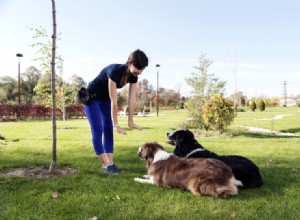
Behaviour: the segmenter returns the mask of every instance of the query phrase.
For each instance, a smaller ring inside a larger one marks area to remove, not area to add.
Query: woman
[[[113,151],[114,147],[113,134],[113,130],[121,134],[126,135],[126,131],[118,125],[118,119],[117,115],[118,111],[117,100],[117,89],[122,88],[126,83],[130,83],[129,90],[129,97],[128,101],[129,106],[128,123],[129,128],[142,130],[141,128],[133,122],[133,117],[136,101],[136,94],[138,77],[148,65],[148,59],[145,53],[140,50],[135,50],[130,54],[126,64],[112,64],[104,68],[94,80],[90,82],[87,88],[90,94],[96,94],[90,105],[85,105],[84,107],[92,132],[92,140],[95,152],[97,156],[102,164],[102,171],[105,173],[119,173],[123,171],[113,163]]]

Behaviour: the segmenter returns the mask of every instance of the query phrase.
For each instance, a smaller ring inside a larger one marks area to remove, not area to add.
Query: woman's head
[[[138,49],[134,51],[129,55],[127,62],[127,65],[129,69],[132,74],[137,76],[137,75],[141,74],[144,69],[144,68],[148,66],[148,58],[144,52]]]

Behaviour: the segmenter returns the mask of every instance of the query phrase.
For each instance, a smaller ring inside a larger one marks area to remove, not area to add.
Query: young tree
[[[33,91],[37,94],[37,99],[39,100],[44,104],[48,106],[52,106],[52,97],[51,90],[52,72],[51,68],[52,58],[52,43],[45,29],[41,27],[37,28],[29,28],[34,33],[33,38],[38,40],[37,42],[32,44],[31,46],[37,49],[37,56],[34,60],[38,62],[40,66],[40,69],[43,74],[37,84]],[[62,73],[63,71],[63,60],[60,55],[55,55],[56,68]],[[63,91],[62,87],[64,83],[62,77],[55,76],[55,88],[59,91]],[[57,108],[62,109],[63,104],[61,103],[64,99],[64,93],[60,92],[56,100],[56,104]],[[53,34],[52,36],[52,40],[53,42]]]
[[[56,169],[57,158],[56,147],[56,139],[57,141],[56,134],[56,112],[55,91],[55,75],[56,77],[55,70],[55,61],[56,55],[55,57],[56,47],[56,17],[55,0],[52,0],[52,10],[53,26],[52,45],[52,54],[51,69],[52,83],[51,81],[52,97],[52,159],[49,170],[49,173],[53,173]]]
[[[220,80],[213,74],[208,73],[208,68],[212,65],[212,61],[206,58],[204,54],[202,54],[199,59],[199,67],[193,67],[198,71],[191,74],[190,78],[185,78],[187,83],[192,89],[192,94],[193,96],[188,99],[185,105],[188,111],[189,116],[193,119],[193,126],[196,126],[198,128],[203,128],[204,126],[202,115],[203,108],[205,100],[209,99],[212,95],[219,93],[223,93],[225,89],[226,82]]]
[[[37,101],[47,106],[52,106],[51,86],[52,76],[50,72],[46,72],[46,73],[42,75],[38,81],[38,82],[35,87],[34,90],[38,95],[36,98]],[[55,78],[56,82],[56,84],[55,86],[58,91],[60,90],[59,88],[59,84],[60,86],[62,80],[60,77],[56,76]],[[56,102],[56,106],[61,106],[61,104],[60,102]]]

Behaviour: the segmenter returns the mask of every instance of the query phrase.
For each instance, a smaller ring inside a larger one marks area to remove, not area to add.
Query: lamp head
[[[160,65],[158,64],[156,64],[156,70],[158,71],[160,69]]]

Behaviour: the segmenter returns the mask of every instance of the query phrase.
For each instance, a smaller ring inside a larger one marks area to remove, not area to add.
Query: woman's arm
[[[111,101],[111,114],[113,126],[113,129],[117,131],[117,132],[122,134],[126,134],[126,131],[123,129],[119,127],[118,122],[117,113],[118,115],[117,97],[117,89],[116,84],[113,80],[109,79],[108,86],[110,99]]]
[[[136,99],[137,83],[130,83],[129,88],[129,96],[128,100],[129,106],[128,125],[131,128],[142,130],[139,126],[133,123],[133,117],[136,104]]]

